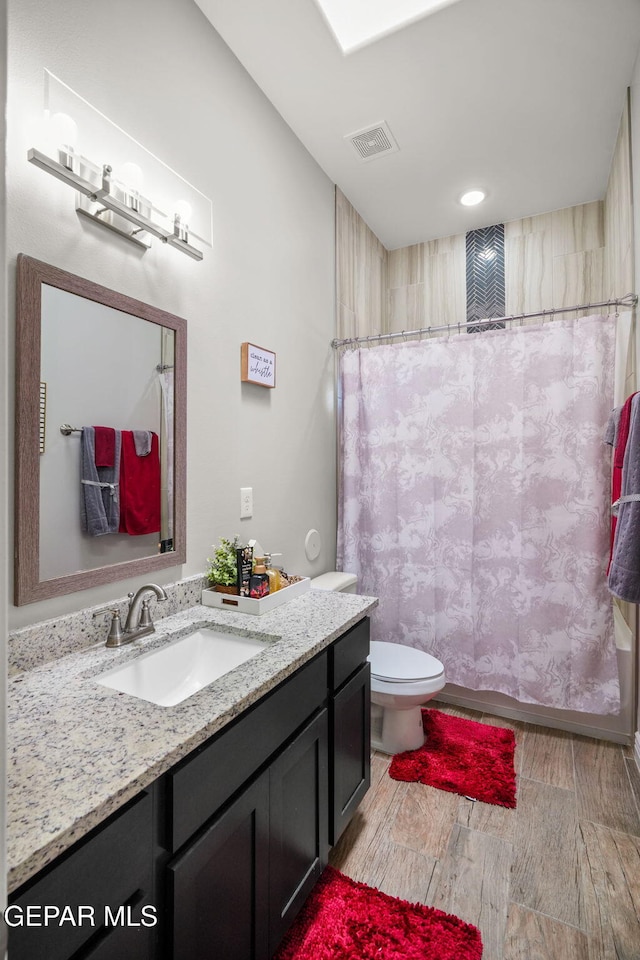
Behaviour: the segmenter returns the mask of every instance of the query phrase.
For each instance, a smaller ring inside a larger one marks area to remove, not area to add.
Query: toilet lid
[[[400,681],[413,681],[437,677],[444,673],[444,668],[442,663],[434,657],[420,650],[399,644],[381,641],[372,641],[370,645],[371,651],[368,659],[371,665],[371,675],[376,678]]]

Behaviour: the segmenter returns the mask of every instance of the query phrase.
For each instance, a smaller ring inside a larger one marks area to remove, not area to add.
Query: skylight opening
[[[387,0],[316,0],[335,38],[342,50],[346,54],[378,39],[459,0],[395,0],[392,4]]]

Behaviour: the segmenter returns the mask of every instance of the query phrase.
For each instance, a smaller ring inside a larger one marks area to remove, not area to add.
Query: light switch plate
[[[248,518],[252,516],[253,510],[253,492],[252,487],[244,487],[240,489],[240,518]]]

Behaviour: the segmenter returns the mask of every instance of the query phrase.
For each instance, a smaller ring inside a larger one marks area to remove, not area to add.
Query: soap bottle
[[[268,594],[270,589],[269,580],[266,570],[265,561],[265,557],[255,557],[254,569],[250,581],[250,598],[260,599]]]
[[[269,579],[269,592],[271,593],[275,592],[281,588],[280,573],[277,569],[272,566],[272,555],[266,552],[265,559],[266,572]]]

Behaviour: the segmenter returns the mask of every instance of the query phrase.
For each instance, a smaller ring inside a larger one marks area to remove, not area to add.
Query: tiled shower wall
[[[375,235],[340,191],[336,188],[336,256],[337,336],[342,337],[353,337],[382,332],[386,332],[387,251]]]
[[[633,291],[633,254],[629,110],[627,102],[624,109],[605,199],[505,223],[504,227],[506,315],[600,301]],[[466,263],[464,234],[430,241],[388,252],[340,191],[336,191],[338,336],[345,337],[410,330],[432,325],[463,323],[466,319]],[[631,355],[628,384],[635,384],[635,363]]]

